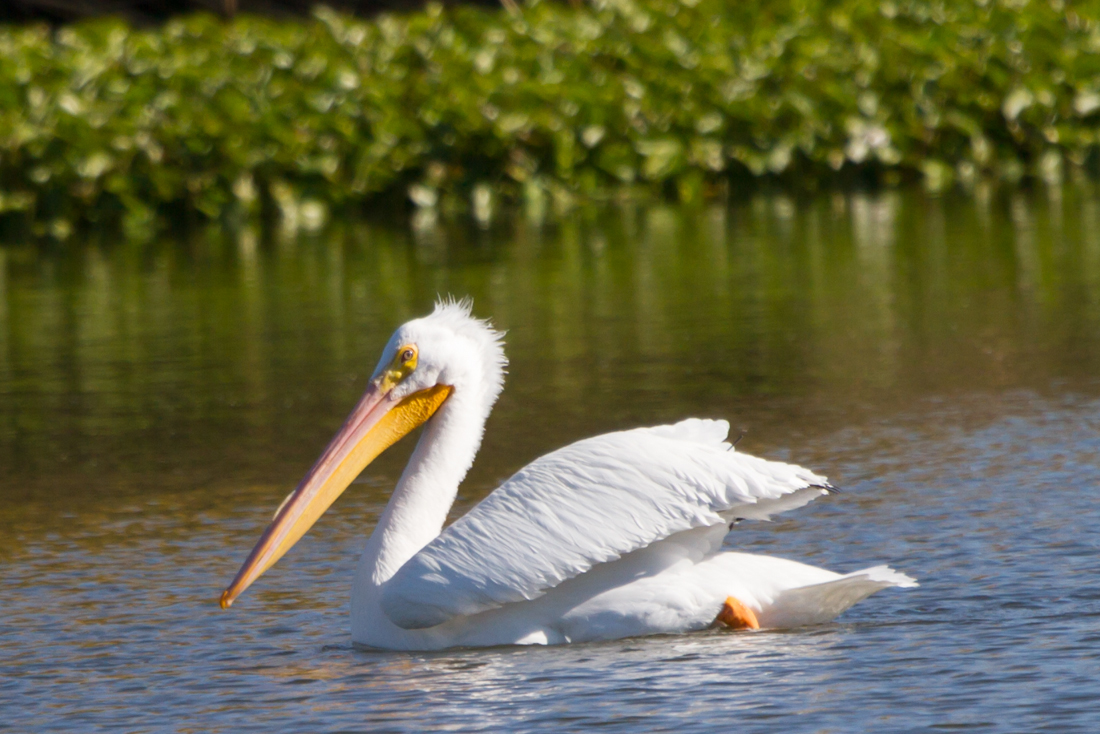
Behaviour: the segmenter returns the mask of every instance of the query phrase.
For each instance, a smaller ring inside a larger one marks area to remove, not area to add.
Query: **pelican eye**
[[[389,366],[379,378],[381,380],[379,384],[387,389],[391,389],[411,374],[417,368],[418,351],[415,345],[410,344],[399,347]]]

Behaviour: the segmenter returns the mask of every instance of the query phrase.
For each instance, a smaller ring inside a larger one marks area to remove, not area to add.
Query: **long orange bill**
[[[258,578],[281,558],[310,528],[365,467],[387,448],[430,418],[451,393],[452,387],[440,385],[410,395],[399,401],[391,399],[391,391],[380,381],[374,381],[308,474],[282,504],[230,585],[221,595],[220,606],[226,609]]]

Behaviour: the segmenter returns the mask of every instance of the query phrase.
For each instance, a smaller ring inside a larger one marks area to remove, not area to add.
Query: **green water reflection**
[[[1091,183],[1069,187],[931,199],[915,191],[836,194],[805,200],[767,194],[742,203],[695,208],[631,205],[582,212],[553,224],[535,224],[518,217],[485,230],[462,224],[346,224],[315,240],[206,232],[149,246],[97,241],[59,250],[9,242],[0,252],[0,532],[21,534],[31,515],[86,511],[107,497],[148,499],[168,493],[205,493],[223,506],[252,502],[266,506],[302,474],[355,401],[394,325],[429,310],[437,294],[472,295],[476,311],[506,330],[511,375],[463,500],[475,499],[528,459],[568,440],[603,430],[694,415],[729,416],[756,450],[783,451],[803,435],[867,420],[931,397],[1066,385],[1089,391],[1100,364],[1100,201]],[[366,480],[380,498],[404,461],[400,450],[372,468]]]

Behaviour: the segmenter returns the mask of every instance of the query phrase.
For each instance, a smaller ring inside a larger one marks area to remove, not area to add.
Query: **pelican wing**
[[[395,624],[407,629],[423,628],[509,603],[537,598],[561,582],[677,532],[727,522],[730,517],[765,519],[771,514],[801,506],[828,490],[826,479],[800,467],[738,453],[725,441],[729,427],[726,421],[690,419],[673,425],[611,433],[583,440],[546,455],[527,465],[410,559],[384,587],[382,608]]]

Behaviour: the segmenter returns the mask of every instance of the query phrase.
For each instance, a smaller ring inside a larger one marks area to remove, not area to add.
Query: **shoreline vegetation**
[[[241,13],[289,19],[309,15],[317,4],[317,0],[5,0],[0,6],[0,23],[46,22],[57,25],[106,16],[114,16],[140,26],[164,22],[172,17],[199,12],[209,12],[229,19]],[[325,0],[326,5],[340,12],[367,17],[386,11],[421,11],[425,4],[424,0]],[[498,0],[444,0],[444,4],[478,5],[500,7]]]
[[[989,0],[955,3],[904,0],[600,0],[578,6],[535,0],[503,9],[430,5],[422,11],[361,19],[320,6],[309,19],[289,20],[240,15],[228,21],[205,13],[179,17],[153,28],[134,28],[119,20],[97,19],[60,27],[0,25],[0,224],[63,240],[79,227],[119,227],[130,236],[147,236],[170,221],[282,221],[286,227],[318,228],[333,216],[380,204],[432,212],[468,212],[485,221],[501,203],[516,202],[535,215],[585,201],[644,195],[692,201],[769,181],[802,190],[827,185],[889,185],[918,180],[935,192],[991,181],[1059,180],[1097,170],[1100,159],[1100,1]]]

